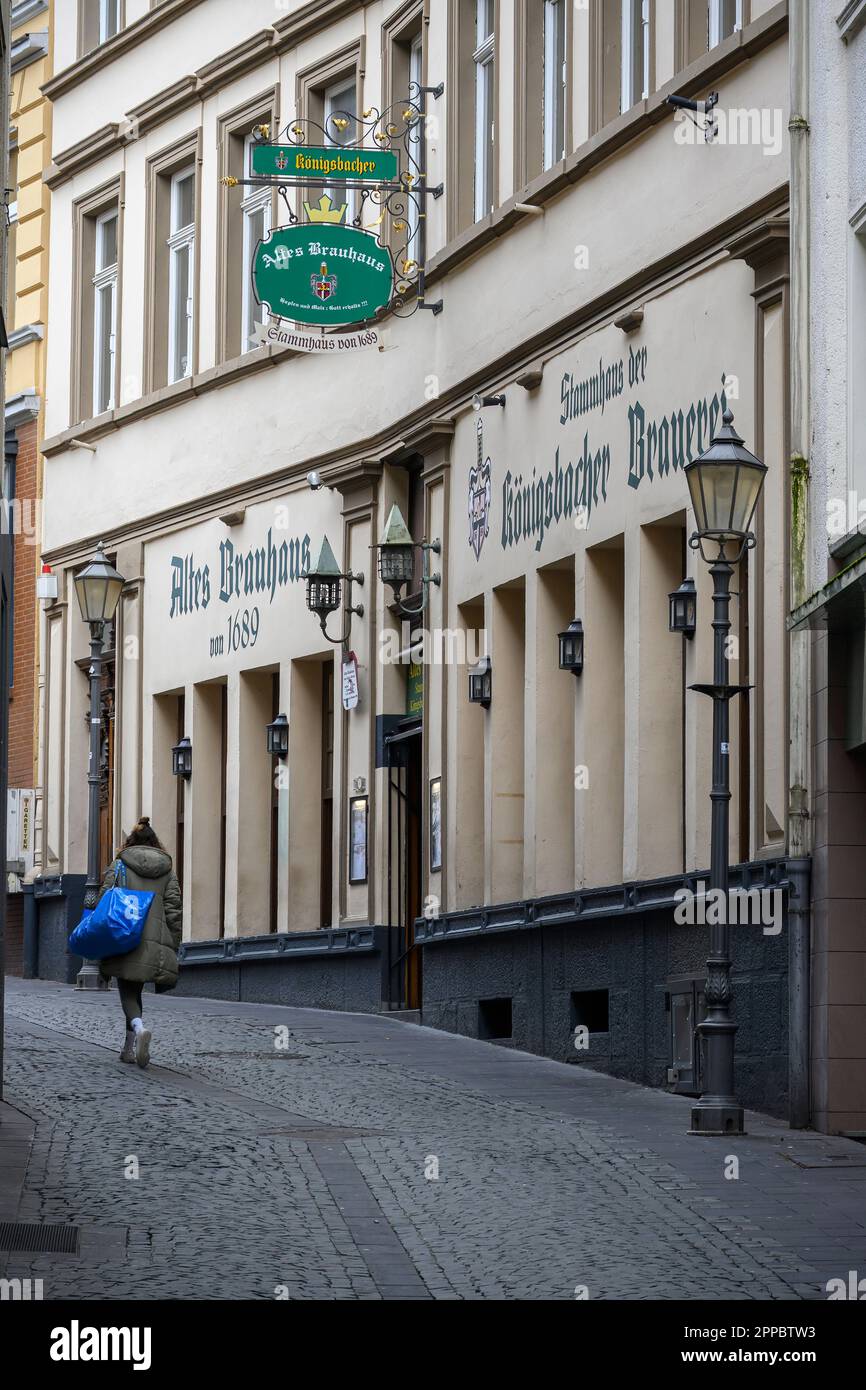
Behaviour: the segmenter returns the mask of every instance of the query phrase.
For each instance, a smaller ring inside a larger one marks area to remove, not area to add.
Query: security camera
[[[323,485],[321,477],[317,470],[311,470],[306,474],[306,479],[310,489],[315,491],[320,489]]]

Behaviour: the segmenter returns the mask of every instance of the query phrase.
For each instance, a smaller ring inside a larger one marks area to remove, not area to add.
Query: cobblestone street
[[[44,1279],[44,1298],[327,1299],[797,1299],[826,1298],[826,1280],[866,1270],[866,1146],[809,1133],[793,1134],[778,1122],[748,1115],[749,1136],[735,1141],[688,1137],[689,1101],[583,1070],[384,1018],[148,995],[144,1007],[154,1033],[152,1066],[145,1072],[118,1062],[123,1026],[116,994],[86,994],[56,984],[8,980],[6,1101],[36,1122],[20,1209],[0,1212],[4,1220],[73,1224],[81,1231],[78,1254],[0,1254],[0,1274]],[[740,1161],[737,1180],[724,1177],[729,1155]]]

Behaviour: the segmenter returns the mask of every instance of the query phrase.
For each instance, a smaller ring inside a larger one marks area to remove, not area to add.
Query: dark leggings
[[[131,1020],[142,1015],[142,983],[117,978],[117,983],[120,1001],[125,1016],[127,1031],[131,1031]]]

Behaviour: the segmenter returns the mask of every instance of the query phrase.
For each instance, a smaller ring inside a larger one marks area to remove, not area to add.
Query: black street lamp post
[[[90,627],[91,647],[89,671],[90,695],[89,711],[90,725],[90,740],[88,774],[89,791],[87,877],[84,900],[84,910],[95,908],[101,882],[99,831],[100,746],[100,708],[103,648],[105,627],[113,619],[124,582],[123,578],[106,560],[101,542],[93,559],[75,577],[74,582],[82,617]],[[95,989],[104,987],[97,962],[84,960],[76,980],[76,987]]]
[[[749,687],[729,684],[728,641],[731,625],[729,613],[731,577],[745,550],[753,547],[756,539],[750,528],[767,467],[746,449],[733,427],[733,415],[726,410],[721,431],[712,439],[709,449],[685,467],[697,526],[689,545],[700,550],[713,578],[714,671],[712,684],[697,684],[689,687],[713,699],[713,756],[712,760],[710,889],[722,891],[724,906],[711,923],[705,994],[707,1017],[697,1026],[704,1040],[703,1090],[691,1113],[692,1134],[714,1135],[743,1134],[743,1111],[734,1094],[734,1041],[737,1026],[731,1016],[729,877],[729,700]]]

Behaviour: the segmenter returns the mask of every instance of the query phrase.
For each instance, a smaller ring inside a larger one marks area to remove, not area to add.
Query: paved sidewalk
[[[147,1073],[118,1062],[123,1027],[117,995],[76,993],[71,987],[10,979],[7,983],[7,1101],[37,1122],[17,1220],[78,1226],[78,1254],[15,1253],[7,1258],[6,1277],[43,1278],[45,1298],[573,1299],[583,1288],[590,1299],[826,1299],[826,1280],[866,1272],[866,1146],[788,1130],[783,1124],[749,1114],[747,1138],[718,1140],[686,1136],[690,1101],[547,1060],[379,1017],[146,995],[145,1010],[154,1029],[153,1062]]]

